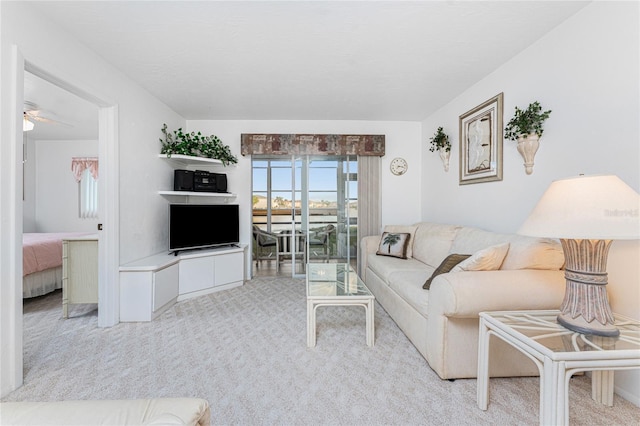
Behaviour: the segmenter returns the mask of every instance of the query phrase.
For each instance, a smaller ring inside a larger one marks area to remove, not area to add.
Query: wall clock
[[[395,158],[391,161],[390,165],[390,169],[393,174],[398,176],[403,174],[407,171],[408,167],[407,161],[405,159],[401,158]]]

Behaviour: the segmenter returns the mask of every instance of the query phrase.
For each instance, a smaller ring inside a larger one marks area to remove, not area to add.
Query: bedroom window
[[[98,217],[98,158],[82,158],[74,157],[72,160],[72,170],[79,187],[79,217],[89,219]]]

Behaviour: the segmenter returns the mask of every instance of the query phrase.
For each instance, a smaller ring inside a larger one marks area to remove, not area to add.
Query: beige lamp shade
[[[571,239],[599,239],[606,240],[629,239],[640,239],[640,195],[633,189],[615,175],[599,175],[595,176],[582,176],[553,181],[518,232],[520,234],[532,236]]]

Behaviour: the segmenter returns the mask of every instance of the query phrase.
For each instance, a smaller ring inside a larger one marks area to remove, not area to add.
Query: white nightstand
[[[79,304],[98,303],[98,237],[95,235],[89,235],[72,238],[63,239],[63,278],[62,282],[63,296],[63,317],[68,319],[68,304]]]

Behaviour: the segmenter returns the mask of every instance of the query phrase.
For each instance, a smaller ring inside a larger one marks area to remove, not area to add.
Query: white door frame
[[[23,184],[22,143],[22,111],[24,103],[24,70],[34,74],[94,104],[99,107],[99,130],[98,134],[100,173],[98,182],[99,200],[99,217],[104,229],[99,232],[99,283],[98,326],[103,327],[113,326],[119,322],[119,237],[118,136],[118,104],[107,101],[64,80],[25,59],[17,46],[12,44],[11,58],[10,93],[6,94],[11,104],[2,104],[0,109],[7,114],[2,119],[3,126],[9,124],[8,129],[2,131],[3,144],[0,149],[3,181],[0,185],[0,210],[2,217],[0,224],[0,233],[4,242],[0,243],[3,255],[0,261],[0,301],[4,300],[0,317],[0,333],[3,347],[12,349],[0,351],[1,388],[0,397],[5,395],[21,386],[23,382],[23,353],[22,266],[22,247],[23,211],[21,191]]]
[[[11,45],[10,75],[0,73],[3,87],[11,87],[10,93],[3,93],[0,97],[0,130],[2,143],[0,143],[0,315],[0,333],[3,350],[0,350],[0,375],[1,397],[6,395],[23,384],[22,294],[22,245],[21,238],[23,225],[21,188],[23,167],[22,160],[22,148],[18,149],[18,143],[22,134],[22,120],[19,113],[23,99],[24,85],[24,60],[16,45]]]

